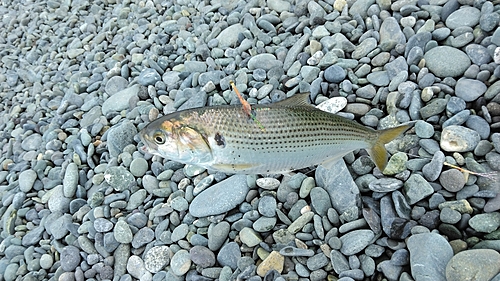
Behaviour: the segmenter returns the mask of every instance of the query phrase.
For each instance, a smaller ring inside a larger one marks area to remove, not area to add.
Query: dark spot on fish
[[[225,146],[225,140],[223,136],[218,132],[217,132],[214,137],[214,139],[217,145],[222,147],[223,149]]]

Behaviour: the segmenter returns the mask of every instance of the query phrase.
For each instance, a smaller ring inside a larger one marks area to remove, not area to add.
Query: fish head
[[[141,140],[144,145],[143,150],[149,153],[160,156],[164,158],[187,164],[192,164],[201,165],[212,160],[212,154],[211,149],[203,134],[196,129],[181,121],[173,119],[166,119],[160,118],[147,125],[139,134]]]

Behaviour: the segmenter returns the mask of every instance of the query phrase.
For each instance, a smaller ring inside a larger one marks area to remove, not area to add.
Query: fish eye
[[[153,136],[154,141],[158,144],[164,144],[166,140],[164,134],[160,131],[156,131]]]

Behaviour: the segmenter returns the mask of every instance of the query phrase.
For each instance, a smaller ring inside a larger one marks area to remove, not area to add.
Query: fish
[[[376,166],[383,171],[388,163],[388,155],[385,145],[409,129],[413,124],[403,124],[396,127],[382,130],[376,130],[335,114],[320,110],[308,103],[309,93],[302,93],[272,104],[257,104],[246,110],[240,105],[224,105],[194,108],[171,113],[152,121],[139,132],[139,136],[146,152],[171,160],[186,164],[191,164],[210,170],[231,174],[288,174],[299,169],[320,165],[328,167],[350,152],[359,149],[366,149]]]

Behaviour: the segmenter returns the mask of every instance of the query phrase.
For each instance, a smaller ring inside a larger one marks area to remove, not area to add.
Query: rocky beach
[[[3,0],[0,7],[0,281],[164,280],[335,281],[371,280],[414,281],[500,280],[500,1],[468,0],[324,0],[317,1],[295,0],[206,1],[200,0],[97,0],[29,1]],[[156,118],[180,110],[213,105],[240,104],[229,82],[233,81],[250,104],[270,104],[300,93],[309,93],[313,105],[379,130],[414,121],[414,127],[386,146],[391,156],[385,171],[378,170],[365,150],[355,150],[329,168],[321,166],[299,170],[287,175],[231,175],[179,163],[144,152],[138,132]]]

